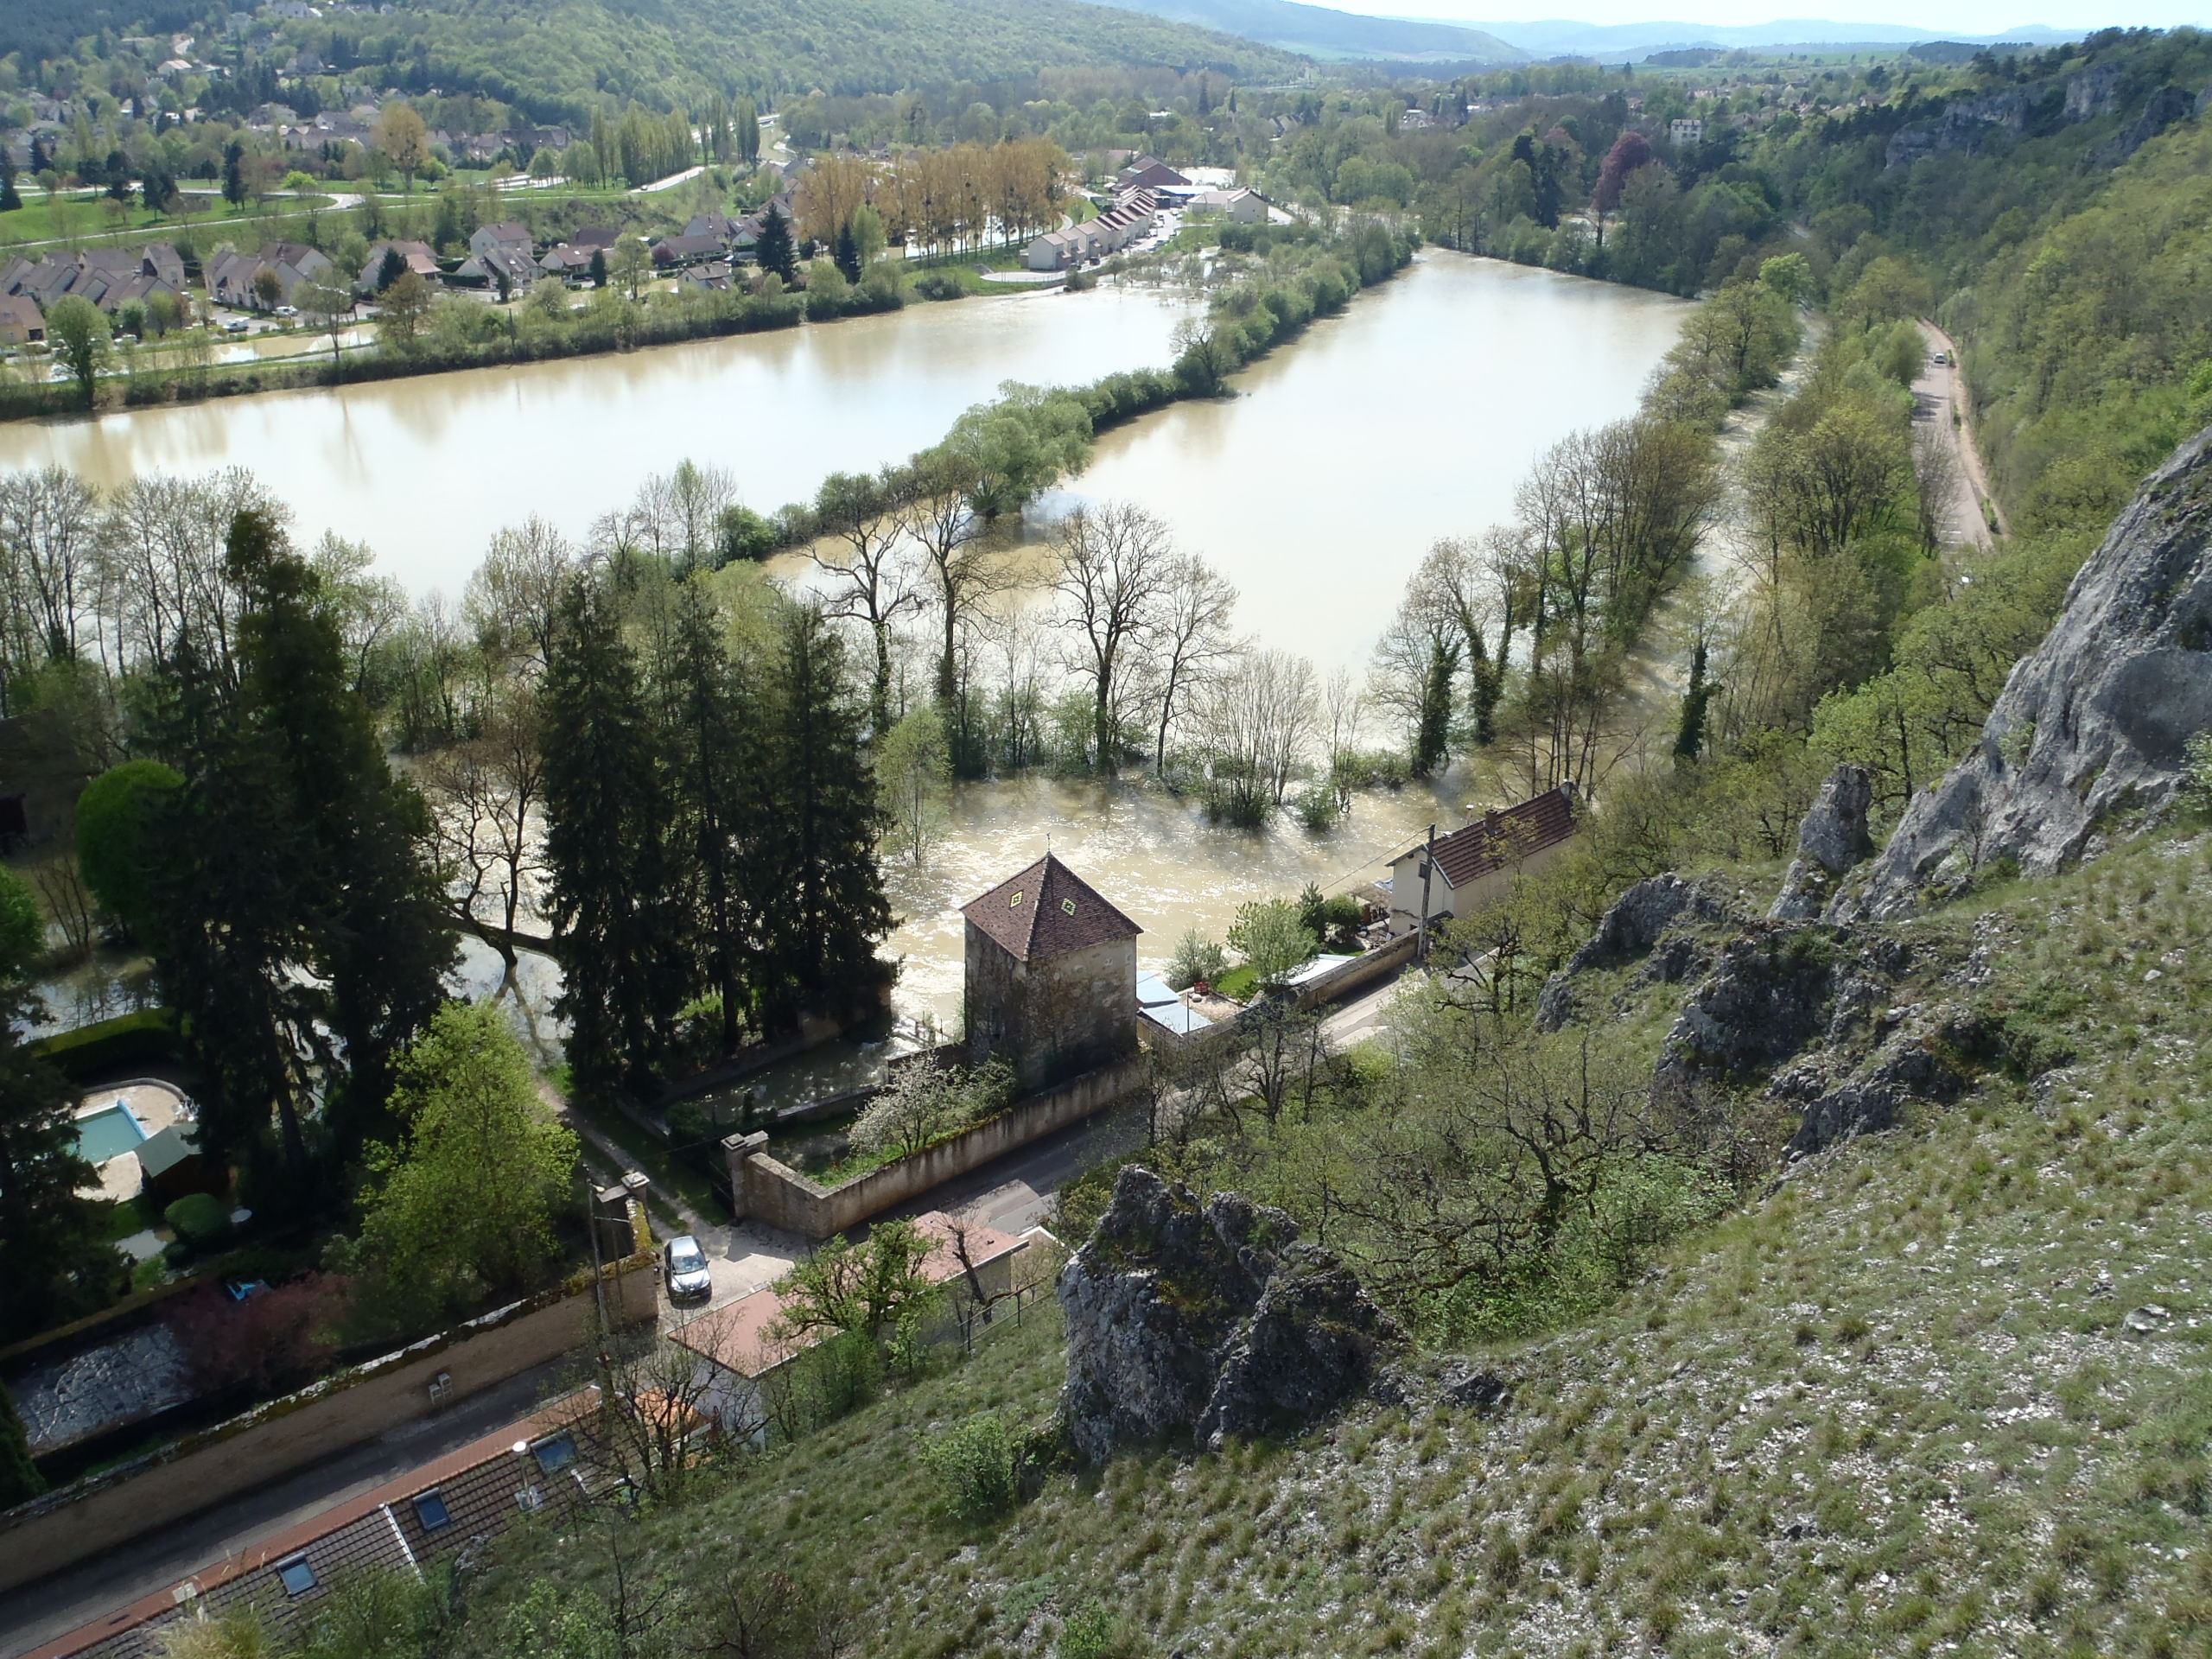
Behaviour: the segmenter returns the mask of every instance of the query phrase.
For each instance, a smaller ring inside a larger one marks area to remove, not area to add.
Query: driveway
[[[1928,347],[1921,374],[1914,385],[1914,425],[1931,433],[1953,455],[1951,495],[1942,512],[1945,541],[1987,548],[1994,541],[1983,507],[1995,512],[1993,497],[1974,442],[1956,346],[1948,334],[1924,319],[1917,323]],[[1933,360],[1939,353],[1947,359],[1942,365]]]

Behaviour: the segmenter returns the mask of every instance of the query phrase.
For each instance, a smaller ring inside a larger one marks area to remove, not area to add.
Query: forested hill
[[[1363,16],[1289,0],[1113,0],[1119,6],[1309,54],[1322,60],[1505,65],[1527,61],[1529,54],[1490,33],[1462,25]]]
[[[1209,70],[1240,79],[1293,79],[1310,66],[1292,54],[1166,20],[1071,0],[416,0],[385,15],[335,17],[288,31],[327,43],[316,48],[336,67],[391,64],[397,83],[410,90],[468,88],[517,105],[542,118],[579,116],[605,94],[701,108],[715,92],[856,93],[1013,79],[1053,68]]]

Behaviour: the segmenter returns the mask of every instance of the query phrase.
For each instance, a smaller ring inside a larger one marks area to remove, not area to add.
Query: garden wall
[[[1301,1009],[1311,1009],[1341,999],[1410,963],[1420,941],[1418,933],[1409,933],[1351,959],[1329,974],[1319,977],[1300,988],[1296,1004]]]
[[[755,1218],[810,1239],[823,1240],[1062,1128],[1073,1124],[1133,1092],[1143,1080],[1143,1062],[1133,1058],[1083,1074],[1058,1087],[1022,1101],[986,1122],[917,1154],[827,1189],[766,1154],[765,1133],[732,1135],[722,1142],[728,1162],[735,1220]]]
[[[0,1514],[0,1593],[49,1575],[415,1421],[564,1353],[587,1339],[594,1324],[594,1292],[588,1274],[580,1288],[573,1281],[329,1377],[299,1391]],[[608,1266],[604,1274],[608,1319],[619,1326],[656,1318],[659,1299],[652,1255],[642,1254]]]

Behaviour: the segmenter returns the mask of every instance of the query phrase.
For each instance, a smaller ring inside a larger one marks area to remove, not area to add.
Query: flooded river
[[[933,305],[825,327],[559,363],[0,429],[0,468],[59,461],[112,484],[136,469],[182,473],[248,464],[298,509],[302,529],[362,537],[411,589],[456,591],[494,529],[540,512],[575,533],[683,455],[732,467],[756,508],[806,495],[829,470],[874,467],[923,447],[1003,379],[1067,383],[1167,359],[1169,334],[1189,302],[1137,290]],[[1239,630],[1332,668],[1362,665],[1424,551],[1439,537],[1473,533],[1510,515],[1514,486],[1539,451],[1573,429],[1629,415],[1688,308],[1667,297],[1431,250],[1402,276],[1237,378],[1235,397],[1172,408],[1102,438],[1091,468],[1039,505],[1031,533],[1079,500],[1134,499],[1157,512],[1237,586]],[[1048,843],[1147,930],[1140,957],[1161,964],[1188,926],[1219,939],[1240,904],[1317,885],[1341,892],[1436,823],[1456,827],[1471,785],[1462,779],[1365,797],[1335,830],[1311,835],[1287,817],[1256,837],[1206,824],[1194,806],[1143,787],[1025,779],[963,788],[947,834],[921,869],[894,862],[886,871],[901,925],[886,950],[903,959],[899,1012],[950,1026],[958,1012],[963,902],[1043,854]],[[527,999],[541,1006],[554,987],[549,965],[532,965]],[[471,954],[471,988],[489,990],[498,969]]]

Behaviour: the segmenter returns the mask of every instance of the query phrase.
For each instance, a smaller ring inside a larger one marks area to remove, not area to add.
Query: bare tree
[[[1324,718],[1326,725],[1327,763],[1330,779],[1339,812],[1350,809],[1354,770],[1365,712],[1365,699],[1357,682],[1348,670],[1340,669],[1332,675],[1324,692]]]
[[[1155,715],[1154,772],[1164,771],[1177,719],[1236,652],[1229,627],[1236,597],[1236,589],[1194,554],[1179,558],[1162,582],[1158,615],[1144,643],[1152,677]]]
[[[244,468],[230,468],[200,480],[181,480],[150,475],[135,480],[111,497],[102,523],[100,549],[119,662],[149,664],[169,661],[188,639],[204,662],[225,680],[233,672],[232,648],[240,601],[226,572],[228,530],[238,512],[254,508],[268,513],[280,524],[289,521],[290,512]]]
[[[499,662],[532,673],[542,672],[549,658],[563,593],[577,566],[576,550],[552,524],[534,515],[518,527],[496,532],[482,562],[469,578],[462,599],[463,617],[486,653]]]
[[[1095,509],[1080,509],[1061,522],[1055,537],[1055,564],[1049,583],[1065,606],[1058,622],[1077,638],[1071,664],[1077,677],[1088,683],[1091,693],[1093,764],[1099,772],[1112,772],[1121,747],[1121,708],[1127,658],[1154,630],[1158,612],[1176,570],[1177,558],[1168,528],[1157,516],[1134,504],[1109,504]]]
[[[1208,707],[1208,747],[1215,778],[1231,821],[1253,827],[1263,821],[1269,808],[1281,805],[1290,779],[1308,749],[1316,720],[1313,670],[1305,659],[1270,650],[1248,653],[1214,684]]]
[[[509,692],[487,709],[480,736],[426,756],[417,772],[429,807],[430,855],[445,881],[451,912],[458,924],[491,944],[512,973],[520,948],[550,951],[551,940],[524,931],[524,916],[533,914],[545,867],[534,816],[544,781],[537,703],[527,693]],[[483,914],[488,901],[497,919]]]
[[[890,728],[894,626],[901,616],[918,612],[926,601],[912,585],[910,563],[900,553],[906,527],[899,510],[902,494],[887,471],[878,478],[837,473],[825,480],[817,496],[817,512],[827,537],[842,544],[842,552],[827,551],[818,544],[810,550],[816,566],[835,579],[825,594],[825,613],[862,624],[868,630],[875,659],[869,700],[873,729],[880,734]]]
[[[937,696],[951,719],[956,705],[957,640],[982,602],[1011,584],[1006,564],[981,544],[985,525],[969,502],[976,483],[975,466],[957,449],[943,448],[917,456],[914,486],[899,508],[904,530],[922,552],[926,572],[933,586],[941,628],[941,646],[936,670]]]
[[[7,607],[46,660],[75,660],[98,592],[96,555],[99,525],[97,493],[75,475],[58,466],[39,471],[0,476],[0,579]]]

